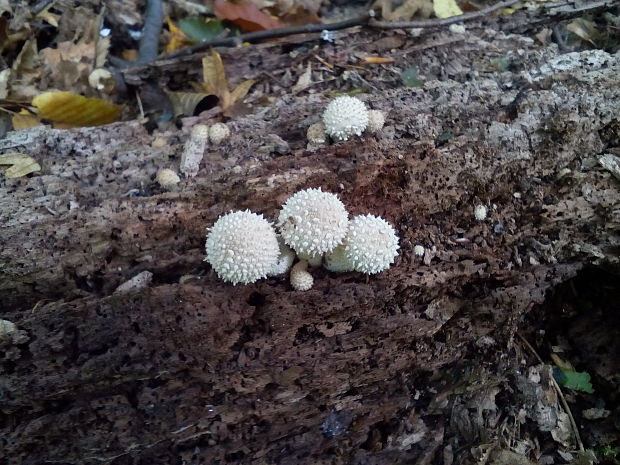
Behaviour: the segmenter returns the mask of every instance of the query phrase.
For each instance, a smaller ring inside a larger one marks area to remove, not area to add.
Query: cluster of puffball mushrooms
[[[350,220],[344,205],[336,195],[319,189],[311,188],[296,193],[287,200],[280,211],[276,225],[279,235],[269,221],[262,216],[248,210],[231,212],[220,217],[208,231],[206,243],[206,259],[220,278],[228,282],[248,284],[266,277],[284,274],[290,269],[290,280],[292,288],[302,291],[309,290],[313,284],[313,277],[307,270],[308,266],[322,266],[333,272],[357,271],[369,274],[377,273],[390,267],[398,253],[398,238],[393,227],[382,218],[370,214],[355,216]],[[293,266],[296,257],[300,260]]]

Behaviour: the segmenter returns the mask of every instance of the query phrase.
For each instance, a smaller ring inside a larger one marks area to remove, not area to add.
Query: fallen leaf
[[[40,171],[41,167],[34,158],[26,154],[19,153],[0,154],[0,165],[12,165],[4,171],[4,175],[8,178],[15,178],[22,177],[33,172]]]
[[[39,78],[41,74],[41,67],[40,60],[37,49],[36,40],[31,39],[24,44],[19,54],[13,63],[12,68],[12,78],[10,84],[10,93],[11,97],[24,98],[29,98],[33,96],[38,92],[34,85],[35,80]]]
[[[111,123],[118,120],[120,113],[119,108],[113,104],[98,98],[88,98],[68,92],[45,92],[35,97],[31,102],[38,110],[40,118],[50,120],[55,123],[59,123],[80,126],[94,126]]]
[[[166,92],[169,98],[173,108],[173,112],[175,117],[182,115],[193,116],[197,106],[207,98],[214,95],[209,93],[172,92]]]
[[[312,64],[308,63],[305,72],[301,74],[297,82],[292,89],[293,93],[297,93],[302,91],[309,87],[313,83],[311,78],[312,72],[311,65]]]
[[[193,42],[201,42],[211,40],[224,34],[226,30],[221,20],[215,19],[206,19],[202,17],[188,17],[180,20],[178,22],[179,27],[188,38]]]
[[[595,38],[598,34],[595,24],[582,18],[573,21],[566,26],[566,29],[577,36],[584,41],[585,41],[594,46],[596,46],[595,42]]]
[[[220,55],[217,51],[213,50],[211,56],[205,56],[202,61],[203,67],[203,82],[198,85],[199,89],[204,92],[212,95],[216,95],[219,99],[219,105],[222,109],[225,112],[234,105],[239,102],[244,98],[255,81],[251,80],[247,80],[240,83],[233,91],[229,91],[228,82],[224,66]]]
[[[369,56],[364,58],[365,63],[370,64],[376,64],[393,63],[395,60],[393,58],[381,57]]]
[[[433,7],[435,14],[438,18],[446,18],[463,14],[462,10],[459,7],[455,0],[433,0]]]
[[[193,42],[180,28],[175,25],[169,17],[166,17],[166,20],[170,34],[169,41],[166,47],[166,52],[173,52],[186,47],[192,44]],[[135,60],[127,60],[130,61],[136,61]]]
[[[432,0],[405,0],[401,5],[394,9],[392,4],[394,0],[376,0],[371,7],[372,9],[381,7],[381,15],[383,19],[392,21],[395,20],[411,20],[414,15],[423,18],[428,18],[433,12],[433,5]]]
[[[26,110],[22,110],[20,113],[13,115],[11,119],[13,128],[15,130],[27,129],[33,127],[39,126],[42,124],[37,117]]]
[[[226,0],[215,0],[213,7],[214,14],[219,18],[233,23],[245,32],[251,32],[279,28],[285,26],[285,24],[265,13],[252,3],[246,1],[238,3],[234,3]]]

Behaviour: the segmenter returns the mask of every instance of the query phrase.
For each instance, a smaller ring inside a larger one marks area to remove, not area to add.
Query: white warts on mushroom
[[[245,284],[252,283],[267,276],[277,265],[280,254],[280,249],[275,231],[270,223],[261,215],[246,210],[242,211],[231,212],[220,217],[208,232],[206,243],[206,261],[210,264],[221,279],[234,284],[241,283]]]
[[[293,248],[297,253],[309,256],[321,255],[332,250],[340,244],[347,232],[348,222],[348,214],[343,204],[336,195],[319,189],[310,188],[296,193],[286,201],[280,212],[277,225],[286,244]]]
[[[336,140],[346,141],[350,137],[354,135],[361,135],[366,128],[369,121],[368,110],[363,102],[355,97],[343,96],[334,99],[329,103],[323,114],[323,121],[326,133],[331,137]]]

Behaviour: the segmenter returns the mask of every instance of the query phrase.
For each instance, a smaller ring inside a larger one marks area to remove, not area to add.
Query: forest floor
[[[102,10],[98,2],[50,2],[39,12],[19,1],[1,5],[3,138],[0,145],[0,457],[5,463],[410,464],[620,464],[620,238],[620,10],[613,2],[538,2],[492,12],[452,25],[436,20],[431,0],[406,1],[399,17],[391,1],[376,2],[376,25],[370,28],[366,4],[334,1],[259,2],[236,24],[215,3],[169,2],[164,32],[157,32],[156,57],[144,61],[136,31],[142,30],[142,2],[111,0]],[[244,287],[225,284],[204,260],[205,230],[224,212],[249,208],[274,221],[282,204],[295,191],[314,186],[338,194],[352,215],[371,212],[393,223],[400,239],[400,253],[391,269],[371,276],[312,268],[315,284],[309,292],[293,291],[286,277],[272,277]],[[306,134],[332,97],[351,94],[387,116],[383,130],[343,142],[309,143]],[[216,41],[254,21],[264,33],[282,26],[356,18],[359,24],[326,34],[318,31],[211,50],[187,35]],[[232,133],[222,144],[209,143],[196,176],[178,173],[194,125],[224,122]],[[55,89],[106,101],[78,101],[68,121],[33,98]],[[182,175],[175,187],[165,189],[156,179],[163,167]],[[84,119],[89,110],[106,122],[91,128]],[[484,5],[460,1],[464,12],[475,15]],[[93,85],[89,80],[95,67],[111,71]],[[474,206],[485,205],[488,217],[476,220]],[[140,272],[146,281],[125,285]],[[395,29],[381,21],[407,21]]]

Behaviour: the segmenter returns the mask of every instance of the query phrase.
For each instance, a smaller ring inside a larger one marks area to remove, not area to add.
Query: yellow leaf
[[[173,52],[192,44],[192,42],[183,31],[176,26],[169,17],[166,17],[166,21],[169,29],[170,35],[169,41],[166,47],[166,52]]]
[[[207,93],[174,92],[173,92],[166,92],[172,105],[174,116],[185,115],[192,116],[199,103],[207,97],[211,96],[213,94]]]
[[[118,120],[120,112],[119,107],[113,104],[98,98],[88,98],[68,92],[46,92],[37,96],[32,100],[32,104],[38,109],[40,118],[50,120],[56,123],[62,123],[79,126],[93,126],[111,123]]]
[[[213,50],[211,56],[205,56],[202,61],[203,71],[203,86],[205,91],[215,95],[222,99],[229,93],[228,88],[228,83],[223,63],[220,55],[217,51]]]
[[[31,114],[27,110],[22,110],[21,112],[12,116],[12,125],[14,130],[18,130],[25,129],[41,125],[41,123],[37,117]]]
[[[231,104],[235,103],[242,100],[246,96],[249,91],[251,87],[255,82],[254,80],[246,80],[239,84],[231,93],[230,100],[231,98]]]
[[[433,7],[435,14],[438,18],[446,18],[454,16],[463,14],[462,10],[460,9],[455,0],[433,0]]]
[[[34,158],[26,154],[19,153],[0,154],[0,165],[11,165],[3,174],[8,178],[16,178],[21,177],[36,171],[40,171],[41,167]]]

